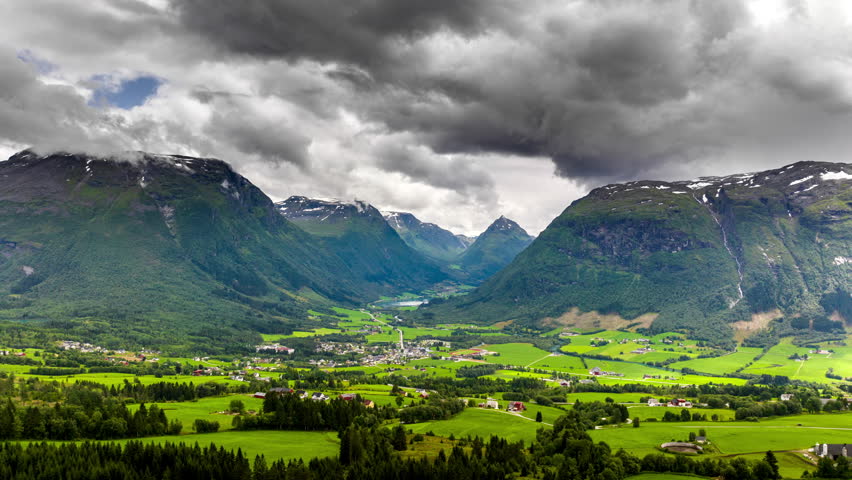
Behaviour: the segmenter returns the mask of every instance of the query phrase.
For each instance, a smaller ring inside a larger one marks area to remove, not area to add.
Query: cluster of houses
[[[652,407],[666,407],[689,408],[693,408],[693,402],[683,399],[673,399],[667,403],[663,403],[658,400],[659,399],[651,398],[647,400],[647,406]]]
[[[831,352],[827,350],[821,349],[817,349],[815,350],[810,350],[809,353],[812,354],[827,355],[831,354]]]
[[[309,399],[312,401],[326,401],[331,400],[329,396],[321,392],[315,392],[311,393],[304,390],[296,390],[284,387],[275,387],[277,388],[272,388],[267,392],[256,392],[253,396],[254,398],[265,399],[270,393],[279,394],[293,394],[298,395],[300,399]],[[338,395],[338,399],[346,401],[353,401],[358,399],[358,394],[346,393]],[[363,400],[362,403],[369,408],[375,408],[375,403],[371,400]]]
[[[22,357],[26,356],[26,352],[13,352],[5,350],[0,350],[0,356],[18,356]]]
[[[509,412],[521,412],[526,410],[524,403],[520,401],[509,401],[506,410]],[[498,401],[492,398],[488,398],[485,402],[479,403],[478,406],[480,408],[499,409],[500,407]]]
[[[645,346],[647,347],[641,347],[633,350],[631,353],[636,354],[642,354],[649,353],[655,351],[653,348],[649,347]]]
[[[589,370],[589,374],[593,376],[610,376],[623,377],[624,375],[623,373],[613,372],[603,370],[599,367],[595,367]]]
[[[256,345],[255,348],[256,352],[266,352],[281,353],[289,355],[293,354],[296,351],[292,348],[288,347],[275,343],[276,344]]]
[[[87,343],[83,343],[75,341],[66,340],[59,342],[58,347],[64,350],[76,350],[80,351],[84,353],[99,353],[108,351],[105,348]],[[116,352],[117,353],[122,354],[126,351],[121,350]]]
[[[677,378],[672,376],[668,376],[656,375],[644,374],[643,377],[644,380],[653,379],[662,379],[674,381],[678,379]]]

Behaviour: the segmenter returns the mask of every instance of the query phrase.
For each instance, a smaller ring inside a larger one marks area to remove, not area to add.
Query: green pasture
[[[816,467],[806,459],[801,453],[791,452],[780,452],[775,454],[778,461],[779,472],[783,478],[792,479],[799,479],[805,471],[812,472]],[[765,453],[761,454],[739,455],[738,456],[754,461],[764,459]]]
[[[669,366],[676,369],[689,368],[698,372],[722,375],[733,372],[742,367],[747,363],[752,361],[762,352],[762,348],[750,347],[739,347],[736,352],[730,353],[719,357],[695,359],[671,364]]]
[[[501,354],[497,356],[491,355],[484,357],[489,363],[523,366],[534,364],[548,357],[550,353],[527,343],[511,343],[507,344],[484,345],[480,348]]]
[[[549,428],[527,418],[508,413],[503,410],[498,410],[474,408],[467,408],[461,413],[448,420],[433,421],[414,424],[408,424],[404,426],[415,433],[425,434],[430,431],[437,435],[447,437],[453,434],[456,438],[479,436],[486,439],[493,435],[499,436],[511,441],[523,440],[528,446],[534,440],[537,428]]]
[[[145,438],[116,440],[103,443],[113,443],[124,444],[130,441],[163,444],[168,443],[207,446],[212,444],[230,450],[241,449],[244,455],[251,460],[258,455],[264,455],[268,462],[279,460],[287,461],[301,459],[307,461],[313,458],[335,456],[339,454],[339,441],[335,432],[273,431],[229,431],[205,434],[194,434],[174,436],[146,437]],[[47,442],[51,443],[65,443],[63,442]]]
[[[263,400],[254,398],[250,395],[232,395],[217,397],[208,397],[188,402],[168,402],[148,404],[148,406],[155,404],[164,411],[169,420],[178,420],[182,422],[184,434],[192,432],[193,423],[197,419],[216,421],[220,424],[220,431],[232,429],[233,416],[219,413],[228,410],[232,400],[238,399],[244,403],[246,411],[252,410],[257,411],[262,410]],[[132,413],[139,409],[139,404],[132,404],[127,407]]]
[[[848,414],[838,415],[803,415],[753,422],[642,422],[639,428],[624,426],[591,431],[590,434],[594,440],[607,442],[613,449],[623,448],[637,455],[658,452],[657,448],[660,444],[674,440],[688,439],[689,432],[697,433],[700,428],[705,429],[709,441],[723,455],[758,454],[771,450],[775,451],[804,450],[810,448],[816,443],[847,443],[852,434],[852,415]],[[828,422],[835,426],[827,426]]]

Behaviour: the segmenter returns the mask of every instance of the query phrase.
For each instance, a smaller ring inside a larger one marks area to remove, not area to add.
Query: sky
[[[852,2],[789,0],[565,0],[240,0],[100,0],[94,3],[59,0],[2,0],[0,17],[6,20],[0,32],[0,155],[4,158],[25,148],[106,155],[131,150],[223,158],[276,201],[294,195],[367,201],[383,210],[407,211],[458,233],[477,234],[503,214],[536,235],[572,202],[601,184],[641,179],[676,180],[773,168],[803,160],[848,162],[852,136]]]

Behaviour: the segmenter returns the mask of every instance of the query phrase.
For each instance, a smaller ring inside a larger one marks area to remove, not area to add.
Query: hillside
[[[476,239],[459,258],[457,262],[462,271],[467,272],[469,282],[479,283],[495,274],[508,264],[533,241],[532,237],[514,221],[502,216],[496,220],[480,235]]]
[[[389,225],[395,230],[407,245],[426,256],[444,262],[451,262],[464,252],[470,244],[465,237],[455,235],[435,224],[422,222],[411,213],[397,212],[385,212],[384,216]]]
[[[281,215],[318,239],[318,243],[336,254],[347,264],[355,276],[367,283],[381,285],[386,293],[401,293],[405,291],[419,291],[446,279],[446,274],[434,263],[407,245],[376,208],[366,203],[358,201],[351,203],[313,199],[300,196],[293,196],[275,205]]]
[[[256,337],[245,330],[285,331],[306,318],[308,299],[352,303],[370,299],[385,290],[383,285],[364,282],[339,258],[278,214],[271,201],[258,189],[220,160],[141,154],[133,154],[121,160],[62,154],[40,156],[25,150],[0,165],[0,321],[33,322],[65,335],[83,332],[105,344],[116,338],[142,345],[211,344],[252,341]]]
[[[642,181],[599,187],[567,208],[537,239],[510,264],[467,297],[427,308],[436,318],[443,314],[483,322],[510,320],[539,325],[563,325],[580,311],[622,316],[624,327],[641,315],[654,319],[652,330],[690,329],[699,339],[730,338],[730,321],[750,322],[752,314],[779,309],[785,317],[802,316],[810,322],[826,323],[826,317],[850,320],[850,270],[852,266],[852,166],[845,164],[802,162],[776,170],[683,182]]]

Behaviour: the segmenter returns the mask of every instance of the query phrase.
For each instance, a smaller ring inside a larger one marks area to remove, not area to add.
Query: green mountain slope
[[[435,224],[422,222],[410,213],[398,212],[385,212],[384,217],[388,223],[410,247],[424,255],[442,262],[449,262],[454,260],[468,248],[469,244],[465,241],[465,237],[461,238]]]
[[[547,317],[559,317],[575,307],[584,312],[614,313],[630,320],[646,313],[657,314],[652,330],[686,329],[702,339],[730,338],[730,321],[750,321],[752,313],[779,309],[787,316],[850,318],[850,273],[852,261],[852,165],[804,162],[779,169],[758,173],[671,183],[647,181],[605,186],[572,204],[518,257],[469,296],[428,308],[436,318],[444,315],[484,322],[512,320],[538,325]]]
[[[457,263],[468,276],[469,281],[478,283],[493,275],[508,264],[533,241],[533,237],[530,236],[515,222],[502,216],[496,220],[480,235],[476,239],[458,259]]]
[[[53,331],[92,336],[106,344],[122,343],[183,345],[192,343],[217,344],[255,341],[248,330],[283,331],[304,320],[310,300],[349,303],[371,299],[385,290],[383,284],[362,282],[340,258],[315,243],[309,235],[280,216],[271,201],[258,189],[219,160],[141,154],[119,161],[72,155],[39,156],[26,151],[0,163],[0,320],[35,322]]]
[[[381,285],[387,293],[401,293],[405,291],[420,291],[448,278],[437,265],[407,245],[374,207],[364,202],[347,203],[312,199],[300,196],[294,196],[276,204],[280,214],[318,239],[318,243],[333,252],[345,262],[356,277],[369,284]]]

